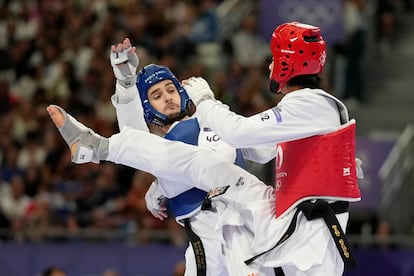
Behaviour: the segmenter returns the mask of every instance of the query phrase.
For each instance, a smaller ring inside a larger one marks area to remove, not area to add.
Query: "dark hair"
[[[47,268],[43,271],[42,276],[50,276],[54,275],[51,273],[56,272],[64,272],[63,270],[57,267],[49,267]]]
[[[287,85],[290,86],[298,86],[302,88],[312,88],[310,89],[320,88],[321,86],[321,81],[320,77],[316,74],[311,74],[313,75],[299,75],[294,77],[288,81]]]

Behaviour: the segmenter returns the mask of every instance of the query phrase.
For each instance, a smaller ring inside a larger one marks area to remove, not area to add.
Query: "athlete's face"
[[[171,80],[164,80],[150,87],[148,91],[148,96],[149,102],[153,108],[157,111],[166,115],[169,117],[174,117],[180,113],[180,96],[177,89]]]

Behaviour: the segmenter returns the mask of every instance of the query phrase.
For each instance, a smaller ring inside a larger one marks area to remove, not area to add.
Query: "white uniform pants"
[[[206,276],[212,276],[221,275],[226,276],[230,275],[227,270],[224,258],[221,239],[215,231],[215,226],[217,222],[217,214],[213,212],[204,211],[200,211],[189,218],[192,231],[201,239],[203,246],[206,259]],[[190,243],[185,253],[186,269],[185,276],[196,276],[197,274],[196,258],[191,243]]]

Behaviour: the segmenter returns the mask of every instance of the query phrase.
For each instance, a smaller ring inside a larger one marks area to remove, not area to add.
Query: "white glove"
[[[147,208],[151,213],[154,217],[160,219],[162,222],[166,217],[167,219],[168,215],[166,211],[167,209],[165,205],[166,205],[167,198],[160,192],[158,188],[158,184],[157,180],[154,180],[145,195],[145,199]]]
[[[361,166],[362,164],[362,160],[358,158],[355,158],[356,166],[356,174],[358,179],[362,179],[364,178],[364,174]]]
[[[136,71],[139,64],[139,60],[137,55],[135,52],[137,47],[132,47],[129,39],[125,37],[123,43],[119,43],[116,47],[113,45],[111,46],[110,59],[114,74],[117,80],[123,87],[127,88],[132,86],[136,84]]]
[[[183,86],[194,103],[196,105],[197,105],[202,101],[208,99],[215,99],[214,94],[206,80],[201,77],[191,77],[190,79],[183,81]]]

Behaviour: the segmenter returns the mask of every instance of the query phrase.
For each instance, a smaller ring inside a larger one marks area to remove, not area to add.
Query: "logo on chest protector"
[[[277,192],[280,188],[282,184],[282,178],[286,177],[287,176],[287,172],[285,171],[280,171],[280,170],[282,167],[284,159],[282,146],[278,145],[277,147],[276,160],[276,179],[275,188]]]

